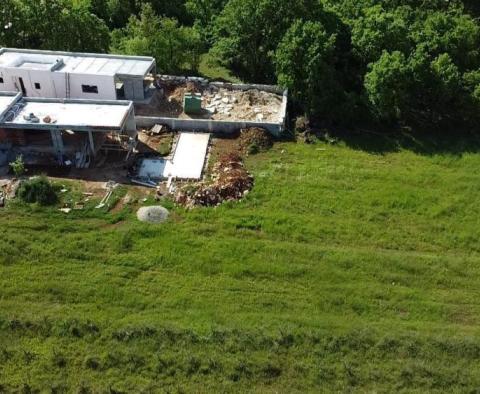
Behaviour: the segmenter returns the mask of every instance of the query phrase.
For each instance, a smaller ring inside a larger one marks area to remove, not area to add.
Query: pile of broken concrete
[[[6,201],[9,200],[14,199],[16,195],[17,191],[20,186],[21,182],[20,180],[13,178],[15,179],[0,179],[0,207],[6,206],[5,205]]]
[[[187,185],[176,192],[175,199],[176,203],[184,206],[190,208],[197,206],[215,206],[227,201],[241,200],[253,187],[253,178],[244,167],[242,159],[237,153],[230,153],[221,156],[212,169],[212,180],[209,182],[203,182],[193,185]]]

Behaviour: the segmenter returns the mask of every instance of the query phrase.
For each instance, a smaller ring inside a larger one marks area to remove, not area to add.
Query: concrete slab
[[[141,164],[138,174],[139,178],[146,179],[167,179],[171,177],[181,179],[189,179],[196,180],[201,179],[209,144],[210,134],[200,133],[181,133],[177,145],[172,161],[160,158],[150,159],[144,159]]]
[[[210,138],[210,134],[202,133],[181,133],[179,139],[172,162],[172,171],[174,177],[185,179],[201,179],[203,169],[205,162]]]

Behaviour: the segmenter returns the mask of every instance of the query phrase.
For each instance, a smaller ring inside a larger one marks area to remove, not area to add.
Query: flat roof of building
[[[155,59],[150,57],[79,53],[6,48],[0,49],[0,67],[17,68],[33,70],[48,70],[54,72],[76,74],[90,74],[118,76],[143,77],[149,73],[155,65]]]
[[[9,128],[40,129],[64,129],[87,130],[118,130],[122,129],[133,107],[130,101],[108,101],[74,100],[31,98],[22,98],[21,95],[0,95],[0,127]],[[38,119],[38,123],[27,119],[31,113]]]

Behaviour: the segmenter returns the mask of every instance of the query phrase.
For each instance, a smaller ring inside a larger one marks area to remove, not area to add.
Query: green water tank
[[[188,114],[198,114],[202,112],[202,95],[199,93],[185,93],[184,96],[184,112]]]

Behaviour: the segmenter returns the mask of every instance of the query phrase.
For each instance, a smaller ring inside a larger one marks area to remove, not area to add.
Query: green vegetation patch
[[[394,143],[378,146],[378,138],[365,138],[332,144],[318,142],[314,144],[278,143],[269,151],[248,157],[246,164],[255,177],[255,188],[245,199],[213,208],[187,210],[169,205],[171,220],[161,225],[138,223],[131,205],[118,210],[88,208],[65,215],[55,208],[10,204],[0,212],[2,247],[0,251],[0,386],[7,392],[16,390],[115,391],[255,391],[259,392],[358,391],[418,391],[425,392],[470,391],[480,384],[478,327],[480,312],[478,299],[480,238],[478,220],[480,209],[476,201],[480,159],[472,140],[433,149],[419,144],[406,150]],[[80,191],[69,185],[63,199],[75,199]],[[119,199],[127,189],[119,188]]]

